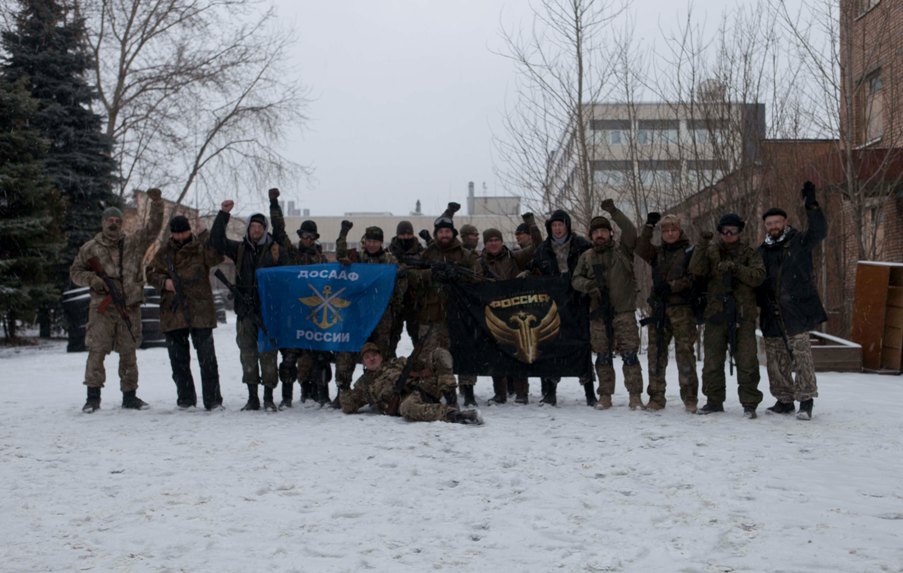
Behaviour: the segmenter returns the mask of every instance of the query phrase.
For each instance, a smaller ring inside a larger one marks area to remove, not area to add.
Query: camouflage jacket
[[[637,291],[634,270],[634,252],[637,240],[636,229],[627,216],[616,210],[612,217],[621,230],[621,236],[619,241],[610,240],[607,244],[601,247],[594,246],[580,255],[571,281],[572,287],[576,290],[590,295],[590,311],[598,309],[601,299],[601,294],[596,280],[595,267],[600,265],[604,268],[606,285],[613,308],[616,313],[636,311],[636,299]]]
[[[447,319],[448,295],[448,286],[434,279],[430,269],[410,269],[407,276],[412,286],[416,291],[417,300],[419,307],[418,317],[420,324],[445,323]],[[474,273],[479,273],[476,254],[465,248],[456,237],[448,247],[443,249],[438,242],[434,242],[424,250],[421,259],[426,262],[434,262],[451,263],[462,267]]]
[[[150,202],[149,217],[146,226],[141,230],[131,235],[125,235],[118,241],[112,241],[101,232],[82,246],[70,268],[70,277],[73,283],[79,286],[90,286],[92,280],[95,276],[87,261],[94,257],[98,258],[105,272],[119,286],[127,307],[135,307],[144,301],[145,269],[145,254],[159,234],[163,224],[163,200]],[[92,289],[91,294],[90,307],[95,310],[107,296],[107,292],[98,292]]]
[[[636,245],[636,254],[649,264],[652,268],[654,281],[663,281],[667,283],[671,291],[665,302],[669,306],[673,306],[690,304],[694,285],[694,278],[688,269],[689,261],[694,249],[682,230],[678,240],[671,244],[662,243],[659,247],[651,243],[653,227],[645,224]]]
[[[739,321],[756,321],[757,315],[756,294],[755,289],[765,280],[765,268],[762,258],[758,252],[741,240],[732,245],[728,245],[719,240],[713,243],[704,239],[695,247],[688,269],[692,274],[705,279],[707,287],[707,303],[704,316],[707,321],[723,312],[724,306],[723,302],[725,294],[724,273],[717,268],[720,262],[733,261],[736,266],[733,276],[732,289],[737,305]]]
[[[406,358],[400,357],[388,361],[384,361],[380,369],[373,371],[367,371],[356,381],[351,389],[340,393],[340,401],[343,413],[350,414],[357,412],[361,407],[369,405],[381,414],[395,416],[399,415],[399,406],[402,398],[408,393],[407,389],[404,394],[398,394],[395,385],[401,374],[406,362]]]
[[[300,240],[295,247],[285,230],[285,221],[281,208],[277,202],[271,202],[270,209],[270,220],[272,227],[272,233],[275,240],[279,244],[284,247],[287,252],[287,264],[292,265],[306,265],[324,263],[328,261],[323,253],[319,243],[315,243],[310,247],[305,247]]]

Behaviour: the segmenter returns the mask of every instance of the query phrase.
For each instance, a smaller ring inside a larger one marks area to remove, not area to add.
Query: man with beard
[[[328,401],[328,388],[323,384],[316,384],[312,379],[317,364],[329,369],[329,353],[319,353],[315,351],[296,348],[279,349],[282,359],[278,369],[279,378],[281,382],[282,396],[278,409],[282,410],[293,407],[293,390],[295,381],[300,380],[302,403],[311,397],[322,404]],[[319,236],[316,223],[311,220],[304,220],[297,231],[299,239],[297,246],[293,245],[285,230],[285,221],[278,199],[281,192],[276,188],[269,189],[270,211],[274,239],[287,251],[288,265],[310,265],[328,262],[317,240]],[[325,395],[321,399],[319,395],[321,389]],[[319,378],[325,379],[329,378],[320,374]]]
[[[755,290],[765,278],[765,270],[761,255],[740,238],[745,223],[737,214],[729,213],[722,216],[717,227],[720,237],[717,242],[711,244],[712,232],[703,232],[690,260],[689,272],[707,281],[707,303],[705,311],[703,389],[708,402],[696,413],[705,415],[724,411],[723,404],[726,397],[726,387],[724,367],[725,356],[730,350],[729,345],[731,336],[735,337],[735,350],[733,358],[736,362],[740,401],[746,418],[756,418],[756,409],[763,397],[757,386],[760,378],[755,334],[757,309]],[[733,316],[726,310],[731,301],[737,309]]]
[[[764,261],[767,280],[759,287],[760,323],[766,346],[767,368],[771,393],[778,401],[766,412],[778,414],[792,414],[795,410],[794,401],[800,401],[798,420],[810,420],[812,416],[813,400],[818,394],[808,332],[827,319],[814,282],[812,251],[827,235],[827,221],[815,197],[815,188],[811,181],[805,181],[802,191],[808,222],[807,231],[798,231],[788,224],[786,212],[779,208],[768,209],[762,216],[768,234],[758,250]]]
[[[205,230],[194,236],[186,216],[176,215],[170,222],[170,238],[157,252],[148,268],[147,279],[161,291],[160,310],[160,323],[167,342],[167,347],[177,393],[177,405],[181,410],[197,406],[196,391],[190,365],[189,336],[196,351],[201,373],[203,406],[209,411],[223,408],[212,329],[216,327],[216,312],[209,276],[211,268],[222,262],[223,256],[207,245],[209,232]]]
[[[137,396],[138,378],[136,351],[141,342],[141,304],[144,300],[144,255],[161,230],[163,222],[163,204],[161,190],[154,188],[146,192],[150,202],[148,225],[134,235],[125,235],[122,231],[122,212],[116,207],[107,207],[102,214],[102,231],[81,247],[70,268],[70,278],[75,285],[90,287],[89,313],[85,339],[88,352],[84,383],[87,388],[87,398],[82,412],[91,413],[100,408],[101,392],[105,382],[104,358],[114,350],[119,354],[119,373],[123,408],[141,410],[149,406]]]
[[[447,365],[452,361],[447,350],[438,347],[428,361],[429,366],[419,371],[410,372],[399,389],[399,380],[405,376],[404,371],[408,358],[402,357],[384,361],[377,344],[370,342],[364,344],[361,351],[364,373],[352,387],[341,393],[341,409],[346,414],[356,413],[361,407],[369,405],[372,409],[383,415],[400,416],[409,421],[441,421],[466,424],[482,424],[482,419],[476,410],[459,411],[456,407],[441,403],[436,397],[449,387],[454,391],[454,377]]]
[[[637,243],[636,253],[652,267],[653,285],[650,300],[654,308],[664,308],[665,324],[663,332],[659,333],[654,323],[650,323],[648,332],[649,336],[648,359],[649,379],[647,408],[654,411],[664,409],[666,402],[666,370],[668,362],[668,348],[673,337],[679,378],[680,394],[686,411],[692,413],[697,412],[698,382],[694,349],[698,336],[697,324],[692,304],[695,293],[693,276],[687,271],[693,248],[681,228],[680,218],[675,215],[666,215],[663,219],[659,213],[648,213],[646,222]],[[652,245],[653,230],[660,219],[661,246]],[[661,348],[657,347],[661,338]]]
[[[442,266],[431,269],[408,269],[408,279],[417,294],[419,338],[424,356],[432,356],[436,348],[449,349],[449,334],[447,320],[448,296],[447,282],[460,279]],[[449,264],[459,266],[471,273],[477,272],[475,256],[472,251],[465,249],[457,237],[458,231],[454,228],[453,218],[444,214],[434,221],[433,241],[423,252],[421,260],[427,263]],[[465,405],[476,405],[473,387],[475,378],[460,376],[459,381]],[[456,405],[457,401],[453,388],[449,391],[442,389],[448,405]],[[450,203],[447,211],[455,212],[457,205]],[[451,354],[447,359],[451,362]]]
[[[389,347],[389,355],[394,356],[403,331],[406,325],[406,330],[414,346],[418,344],[418,331],[416,297],[413,289],[408,284],[403,293],[401,304],[397,305],[393,319]],[[389,251],[397,261],[412,260],[418,260],[424,249],[419,240],[415,237],[412,222],[404,220],[398,223],[396,229],[396,235],[390,242]]]
[[[581,255],[573,274],[572,283],[573,288],[590,296],[590,340],[592,349],[596,354],[596,372],[599,378],[599,398],[596,408],[602,410],[612,408],[611,397],[615,388],[615,374],[612,362],[614,352],[619,352],[623,361],[624,384],[629,394],[629,405],[630,410],[645,409],[641,399],[643,387],[642,372],[638,357],[639,335],[636,319],[636,283],[633,265],[637,236],[635,227],[626,215],[615,207],[613,200],[605,199],[601,205],[602,209],[608,212],[621,231],[620,241],[614,241],[611,223],[603,216],[594,217],[590,223],[590,236],[593,247]],[[596,272],[604,271],[604,280],[610,310],[605,307]],[[606,313],[610,313],[612,339],[607,332]]]
[[[257,269],[283,265],[288,263],[286,249],[282,248],[267,231],[268,220],[262,213],[255,213],[249,218],[244,238],[240,242],[226,238],[226,229],[235,201],[225,200],[213,224],[209,243],[218,252],[234,260],[236,276],[235,285],[241,296],[235,296],[236,328],[236,341],[239,348],[242,368],[242,382],[247,385],[249,399],[241,411],[255,411],[260,409],[258,386],[261,382],[264,386],[264,410],[270,412],[278,411],[272,393],[278,382],[277,350],[259,352],[257,343],[258,337],[258,327],[262,322],[256,273]]]
[[[538,275],[558,278],[570,285],[573,273],[581,254],[591,248],[591,243],[584,238],[572,233],[571,218],[567,212],[559,209],[554,211],[546,221],[547,238],[537,246],[533,259],[530,263],[529,270]],[[557,385],[560,378],[543,377],[541,381],[542,395],[541,404],[557,405]],[[591,375],[579,379],[584,388],[587,406],[595,406],[597,401],[593,388]]]
[[[479,271],[481,276],[495,280],[507,280],[515,278],[526,269],[532,259],[534,252],[532,245],[516,251],[512,251],[504,244],[502,234],[499,230],[490,228],[483,232],[484,249],[479,258]],[[489,400],[489,404],[497,404],[506,403],[510,388],[515,395],[515,403],[528,404],[529,387],[527,378],[523,377],[501,376],[492,376],[494,396]],[[542,239],[532,213],[527,213],[523,215],[524,224],[531,230],[535,244],[540,244]]]

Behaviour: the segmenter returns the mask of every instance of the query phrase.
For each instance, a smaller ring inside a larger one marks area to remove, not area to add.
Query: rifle
[[[278,348],[278,344],[274,339],[270,337],[264,323],[255,308],[253,297],[250,298],[239,290],[237,286],[230,282],[221,269],[216,269],[214,275],[221,283],[225,285],[230,292],[230,297],[238,299],[242,301],[246,308],[250,309],[252,319],[256,328],[262,331],[264,335],[269,341],[273,348]]]
[[[491,277],[482,277],[473,270],[451,262],[437,261],[427,261],[419,258],[407,257],[402,259],[402,263],[411,268],[426,269],[433,271],[437,271],[436,275],[450,281],[463,277],[467,279],[477,281],[481,280],[494,281]]]
[[[790,344],[782,314],[775,293],[770,292],[768,296],[768,303],[774,316],[783,341],[786,349],[791,359],[791,363],[794,361],[794,356],[792,348]]]
[[[107,275],[98,257],[93,257],[87,260],[88,266],[96,275],[102,279],[105,284],[109,294],[102,301],[98,308],[99,314],[104,314],[111,301],[114,306],[123,320],[133,341],[138,343],[132,331],[132,324],[128,313],[123,295],[112,278]]]
[[[658,297],[653,293],[647,300],[652,310],[652,314],[644,318],[640,321],[640,326],[647,326],[651,324],[655,329],[656,351],[656,361],[654,373],[658,375],[660,371],[660,363],[664,349],[664,336],[668,318],[666,313],[667,305],[665,297]],[[660,280],[655,280],[654,285],[659,284]]]
[[[731,376],[734,374],[734,357],[736,348],[737,326],[737,309],[736,300],[733,291],[733,272],[725,272],[723,275],[723,292],[722,296],[723,308],[723,317],[727,325],[728,331],[729,371]]]
[[[590,319],[598,318],[601,315],[604,319],[606,335],[608,343],[608,353],[609,363],[613,358],[613,346],[614,330],[613,325],[614,309],[610,301],[610,296],[605,277],[605,265],[597,264],[592,267],[597,285],[600,291],[600,306],[590,315]]]
[[[171,254],[167,254],[165,260],[168,272],[173,282],[175,299],[171,310],[174,312],[176,306],[181,307],[183,316],[186,323],[186,327],[191,328],[191,319],[187,301],[184,295],[184,290],[183,283],[174,266],[173,258]]]

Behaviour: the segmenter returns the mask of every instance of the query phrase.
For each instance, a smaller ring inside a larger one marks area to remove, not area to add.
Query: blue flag
[[[397,268],[395,264],[356,264],[344,265],[331,263],[314,265],[274,267],[256,270],[263,322],[266,332],[258,332],[258,346],[261,352],[277,348],[300,348],[324,351],[358,352],[380,320],[388,305],[393,291]]]

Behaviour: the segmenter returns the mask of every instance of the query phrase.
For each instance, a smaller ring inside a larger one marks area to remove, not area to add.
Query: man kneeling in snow
[[[404,372],[407,358],[401,357],[384,362],[378,345],[368,342],[360,349],[365,372],[355,383],[352,389],[343,388],[340,393],[342,412],[351,415],[367,404],[383,415],[401,416],[410,421],[441,421],[470,424],[481,424],[482,420],[476,410],[459,411],[457,407],[441,403],[439,399],[449,388],[454,391],[454,377],[450,369],[451,357],[444,361],[441,353],[449,353],[441,348],[435,350],[430,358],[430,367],[417,372]]]

